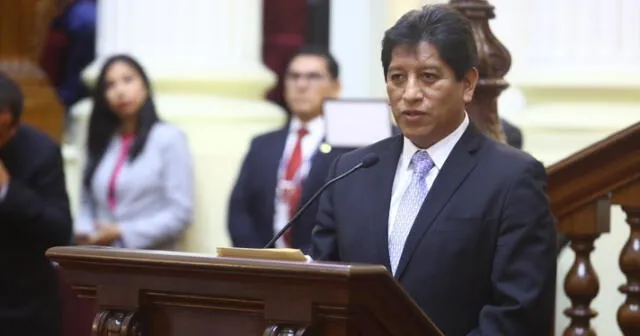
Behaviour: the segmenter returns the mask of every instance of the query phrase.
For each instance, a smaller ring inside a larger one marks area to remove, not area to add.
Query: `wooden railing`
[[[590,260],[590,255],[594,248],[594,241],[610,230],[610,206],[619,204],[627,215],[627,222],[631,228],[630,235],[620,254],[619,260],[621,271],[627,276],[627,283],[620,286],[620,291],[626,295],[626,300],[619,308],[617,314],[618,323],[624,335],[640,335],[640,123],[637,123],[585,149],[572,155],[548,168],[549,194],[552,208],[557,219],[559,231],[568,237],[571,248],[575,253],[575,259],[565,279],[564,289],[572,304],[563,312],[572,320],[563,335],[596,335],[590,325],[590,320],[598,314],[589,306],[599,291],[599,282],[597,274]]]
[[[620,205],[625,212],[631,229],[630,236],[620,255],[620,267],[628,281],[619,288],[628,297],[618,311],[618,322],[624,335],[640,335],[640,122],[613,135],[553,165],[548,167],[549,195],[554,214],[557,218],[559,231],[567,236],[576,257],[565,279],[564,287],[572,305],[564,311],[571,321],[563,335],[596,335],[590,326],[590,321],[597,315],[590,305],[599,292],[598,276],[589,259],[596,240],[610,229],[610,210],[612,205]],[[479,66],[479,81],[472,103],[467,106],[471,119],[484,133],[493,138],[503,140],[497,108],[497,98],[508,85],[504,78],[511,65],[510,53],[491,31],[489,21],[495,17],[495,8],[486,0],[449,0],[449,4],[458,10],[470,20],[478,48]]]

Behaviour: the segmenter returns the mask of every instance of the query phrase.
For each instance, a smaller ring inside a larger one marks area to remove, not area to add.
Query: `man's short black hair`
[[[20,120],[23,110],[23,94],[17,83],[10,78],[5,73],[0,72],[0,110],[8,109],[12,115],[14,124]]]
[[[337,62],[333,55],[325,48],[321,46],[317,45],[305,45],[296,52],[291,59],[292,60],[298,56],[308,55],[317,56],[324,58],[327,64],[327,69],[333,80],[338,79],[339,75],[339,67]]]
[[[382,42],[381,58],[385,79],[387,74],[394,48],[400,45],[416,46],[422,42],[427,42],[437,49],[442,60],[453,69],[457,80],[461,80],[469,69],[477,66],[478,60],[478,52],[470,22],[458,11],[447,5],[427,5],[418,10],[411,11],[402,16],[391,28],[386,31]]]

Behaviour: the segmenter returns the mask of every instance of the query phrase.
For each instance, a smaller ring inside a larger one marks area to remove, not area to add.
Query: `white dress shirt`
[[[404,193],[411,183],[413,172],[413,168],[409,165],[414,154],[421,149],[411,142],[408,138],[404,137],[403,144],[403,150],[398,162],[392,190],[388,223],[388,234],[390,234],[396,219],[402,197]],[[425,178],[427,186],[430,190],[434,182],[451,152],[469,125],[469,117],[465,112],[465,117],[462,123],[451,133],[444,138],[434,144],[426,150],[434,163],[434,167],[430,171]]]
[[[277,179],[278,183],[275,200],[274,228],[274,232],[277,232],[283,228],[289,220],[289,214],[290,212],[288,203],[279,197],[281,191],[284,187],[283,182],[285,170],[296,144],[298,137],[298,130],[304,126],[308,130],[308,134],[303,137],[301,142],[302,156],[302,163],[297,174],[295,179],[297,183],[302,183],[307,176],[311,167],[311,161],[314,155],[317,151],[325,136],[325,123],[323,118],[319,116],[304,124],[298,118],[294,117],[290,122],[288,135],[280,162]],[[284,247],[282,238],[276,242],[276,247]]]

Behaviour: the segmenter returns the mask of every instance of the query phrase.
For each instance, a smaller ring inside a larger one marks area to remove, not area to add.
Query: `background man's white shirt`
[[[274,232],[280,231],[286,224],[289,220],[289,216],[290,212],[288,203],[283,200],[279,197],[285,170],[294,149],[298,136],[298,130],[304,125],[299,119],[294,117],[290,122],[288,134],[280,164],[277,177],[278,185],[276,192],[275,202],[274,225]],[[320,116],[309,121],[305,126],[308,131],[307,135],[303,137],[301,144],[302,154],[302,163],[296,176],[296,181],[302,183],[306,178],[311,168],[311,160],[325,137],[325,123],[323,118]],[[276,247],[280,248],[285,247],[282,238],[276,242]]]

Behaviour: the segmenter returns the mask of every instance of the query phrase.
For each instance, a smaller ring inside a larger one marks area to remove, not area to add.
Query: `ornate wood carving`
[[[141,336],[142,334],[140,324],[138,320],[136,312],[127,312],[111,310],[105,310],[97,314],[92,325],[92,336]]]
[[[23,121],[44,131],[58,141],[61,137],[63,129],[63,109],[56,93],[45,74],[38,65],[38,60],[50,22],[56,12],[56,0],[0,0],[0,70],[18,82],[25,94],[24,115]]]
[[[458,10],[471,21],[478,50],[479,62],[479,82],[472,102],[467,108],[471,118],[484,133],[498,140],[505,141],[498,113],[497,100],[502,91],[510,85],[503,79],[511,67],[511,57],[509,52],[506,48],[493,34],[489,25],[489,20],[495,18],[494,6],[490,5],[487,0],[450,0],[449,4]]]
[[[264,330],[263,336],[310,336],[311,334],[306,328],[302,328],[286,326],[275,325],[271,325]]]
[[[571,319],[571,323],[565,330],[563,336],[584,335],[595,336],[596,334],[590,326],[590,320],[596,316],[597,312],[590,308],[590,303],[597,295],[599,291],[599,281],[590,259],[590,255],[594,248],[594,241],[599,237],[599,233],[594,235],[570,236],[571,246],[575,253],[575,260],[565,279],[564,286],[565,292],[571,301],[572,307],[566,309],[563,313]]]

